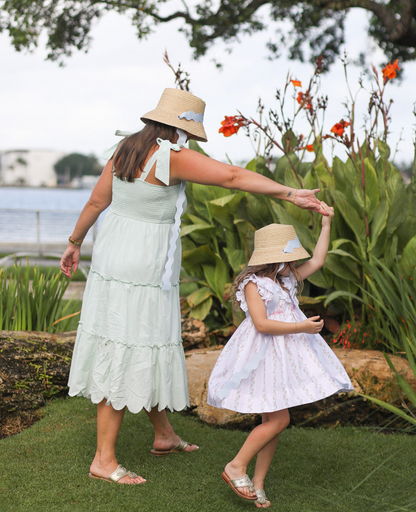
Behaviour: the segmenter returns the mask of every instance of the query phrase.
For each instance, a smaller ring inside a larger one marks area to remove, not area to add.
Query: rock
[[[76,335],[76,331],[57,334],[51,334],[43,332],[21,331],[0,331],[0,438],[17,432],[38,420],[39,416],[35,411],[44,405],[47,400],[55,396],[66,395],[70,364]],[[182,332],[185,350],[189,348],[201,348],[209,345],[208,330],[202,321],[194,319],[182,320]]]
[[[243,427],[251,424],[255,419],[256,415],[245,415],[231,411],[222,409],[218,409],[207,404],[207,393],[208,381],[212,370],[223,346],[218,346],[207,349],[192,350],[186,353],[186,361],[191,410],[198,415],[201,420],[209,424],[214,425],[230,427]]]
[[[290,409],[291,424],[298,425],[307,423],[308,426],[365,425],[380,425],[386,418],[391,417],[391,413],[374,405],[371,401],[358,399],[353,394],[341,393],[317,402]],[[260,415],[244,415],[230,411],[209,406],[206,402],[208,380],[222,347],[215,347],[204,350],[192,350],[186,354],[191,411],[208,424],[232,428],[237,427],[251,427],[260,422]],[[389,367],[382,353],[378,351],[364,350],[353,350],[335,349],[334,351],[344,366],[351,379],[356,392],[369,395],[391,403],[399,400],[398,388],[393,371]],[[416,391],[416,382],[413,373],[407,360],[399,356],[390,356],[398,372],[402,374]]]
[[[40,418],[37,411],[49,399],[55,396],[66,395],[70,363],[76,332],[53,334],[38,332],[22,332],[0,331],[0,438],[18,432]],[[208,424],[234,428],[247,428],[259,422],[259,415],[245,415],[208,406],[206,402],[209,376],[223,346],[208,348],[208,332],[203,322],[193,319],[182,320],[184,347],[200,347],[186,352],[186,357],[191,407],[189,411]],[[310,426],[323,425],[327,426],[344,425],[377,425],[392,414],[376,407],[372,402],[358,399],[354,395],[343,393],[318,402],[291,409],[292,424],[298,425],[306,423]],[[373,396],[386,401],[398,400],[398,387],[394,377],[381,352],[368,350],[351,350],[335,349],[336,354],[346,369],[357,392]],[[403,374],[412,387],[416,390],[416,382],[407,360],[399,356],[391,356],[392,361],[399,373]]]
[[[182,332],[183,346],[185,351],[192,349],[200,348],[204,348],[209,346],[209,342],[208,329],[204,323],[200,320],[192,318],[188,318],[184,319],[182,317],[181,322],[181,328]]]
[[[5,436],[11,430],[18,431],[37,420],[38,416],[34,411],[44,405],[46,400],[54,396],[66,394],[70,362],[76,333],[51,334],[38,332],[0,331],[0,437]]]

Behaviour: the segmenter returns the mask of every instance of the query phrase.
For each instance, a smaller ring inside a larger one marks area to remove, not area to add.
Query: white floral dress
[[[241,308],[247,314],[245,319],[227,343],[217,361],[209,381],[207,403],[212,406],[244,413],[254,413],[273,412],[303,404],[314,402],[341,391],[350,391],[354,388],[344,368],[334,353],[321,336],[306,333],[283,335],[278,336],[259,333],[255,327],[249,313],[244,290],[247,283],[251,281],[257,285],[257,289],[265,303],[269,319],[286,322],[302,322],[306,317],[300,309],[296,295],[296,280],[292,274],[282,278],[288,293],[279,284],[268,278],[252,275],[245,279],[238,289],[236,296]]]

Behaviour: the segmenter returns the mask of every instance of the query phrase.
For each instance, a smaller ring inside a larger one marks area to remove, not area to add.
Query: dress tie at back
[[[168,140],[156,139],[160,149],[154,153],[149,159],[138,181],[145,181],[150,171],[156,162],[155,177],[167,186],[170,184],[170,151],[173,150],[179,152],[184,145],[173,144]],[[171,286],[172,267],[178,239],[179,238],[181,217],[183,213],[183,207],[186,196],[185,194],[186,182],[181,180],[178,197],[176,203],[176,210],[165,266],[164,273],[162,277],[162,290],[169,290]],[[117,149],[119,142],[103,153],[102,157],[108,160],[112,157]],[[115,135],[125,137],[132,135],[132,132],[116,130]]]

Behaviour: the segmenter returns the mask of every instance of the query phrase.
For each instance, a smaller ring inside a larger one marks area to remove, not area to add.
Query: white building
[[[0,185],[6,186],[9,185],[18,185],[34,187],[44,186],[51,187],[56,186],[57,182],[57,178],[54,168],[54,164],[65,155],[65,153],[52,150],[12,150],[0,152]]]

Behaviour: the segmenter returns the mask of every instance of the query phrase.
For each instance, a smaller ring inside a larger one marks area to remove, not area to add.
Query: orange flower
[[[396,77],[396,70],[400,70],[399,66],[398,65],[398,60],[397,58],[393,64],[391,64],[391,62],[382,69],[382,73],[384,78],[384,82],[386,82],[389,78],[390,80]]]
[[[301,86],[301,81],[297,80],[292,80],[291,78],[290,82],[296,87],[301,87],[302,85]]]
[[[350,123],[343,120],[339,121],[341,122],[335,124],[331,129],[330,131],[336,135],[340,137],[342,137],[344,133],[345,128],[349,126],[351,124]]]
[[[240,127],[245,126],[250,123],[242,116],[225,116],[225,120],[221,122],[221,126],[218,133],[223,133],[224,137],[228,137],[238,132]]]
[[[313,108],[311,101],[311,96],[310,96],[308,91],[305,92],[307,93],[299,92],[297,97],[296,99],[299,104],[300,104],[300,108],[304,107],[309,110],[312,110]]]
[[[309,152],[314,152],[314,149],[313,144],[310,144],[306,146],[306,150]]]

